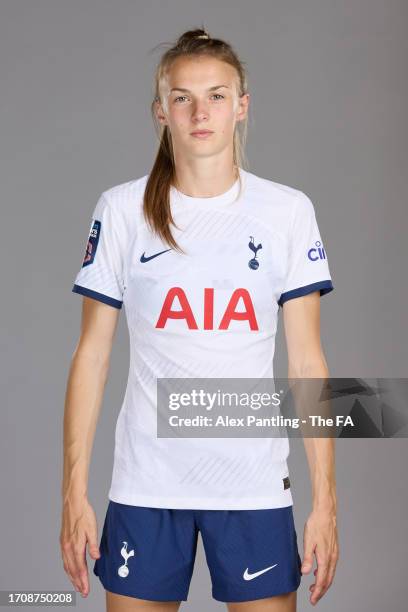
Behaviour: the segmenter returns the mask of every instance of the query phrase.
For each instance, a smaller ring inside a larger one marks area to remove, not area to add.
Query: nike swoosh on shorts
[[[251,574],[248,572],[248,568],[247,567],[243,575],[244,580],[251,580],[259,576],[273,568],[279,564],[275,564],[273,565],[268,567],[264,569],[257,572]]]

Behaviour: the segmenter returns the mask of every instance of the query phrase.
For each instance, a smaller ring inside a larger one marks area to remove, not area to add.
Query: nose
[[[208,119],[209,114],[208,110],[207,105],[206,103],[201,101],[196,101],[193,107],[192,116],[193,121],[199,123],[204,120]]]

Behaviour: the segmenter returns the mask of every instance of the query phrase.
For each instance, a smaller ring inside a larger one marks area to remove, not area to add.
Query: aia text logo
[[[214,323],[214,288],[204,288],[203,313],[203,330],[210,330],[216,329],[227,330],[232,320],[239,320],[252,331],[258,331],[259,329],[252,300],[249,291],[244,288],[239,288],[234,290],[219,324]],[[159,317],[155,326],[157,328],[164,328],[169,319],[183,319],[190,330],[199,329],[198,325],[186,294],[181,287],[171,287],[165,298]],[[181,307],[181,310],[176,310],[172,308],[176,297]],[[242,299],[245,309],[237,311],[236,308],[240,299]]]

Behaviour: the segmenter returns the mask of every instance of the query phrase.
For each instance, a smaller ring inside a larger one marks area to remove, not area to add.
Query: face
[[[237,87],[238,76],[233,66],[214,58],[203,56],[193,58],[182,57],[175,60],[169,73],[168,78],[161,91],[161,103],[155,103],[158,120],[170,130],[175,157],[184,156],[189,159],[193,158],[213,156],[228,148],[233,149],[233,139],[236,123],[246,117],[249,103],[249,93],[238,98]],[[199,134],[200,130],[211,131],[206,134]]]

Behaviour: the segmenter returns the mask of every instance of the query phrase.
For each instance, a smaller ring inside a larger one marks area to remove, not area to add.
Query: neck
[[[232,164],[226,165],[220,167],[215,165],[205,167],[196,165],[192,166],[187,164],[180,167],[176,162],[175,183],[175,187],[182,193],[191,197],[213,197],[228,191],[239,178],[239,171],[238,167]]]

